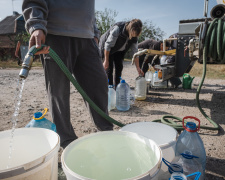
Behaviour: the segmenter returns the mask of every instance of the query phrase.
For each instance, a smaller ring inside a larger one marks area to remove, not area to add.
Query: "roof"
[[[0,35],[9,34],[13,34],[18,32],[17,27],[16,25],[19,24],[15,22],[21,21],[20,15],[21,16],[23,16],[19,14],[17,15],[7,16],[6,18],[1,21],[0,22]],[[26,29],[23,26],[24,30]]]

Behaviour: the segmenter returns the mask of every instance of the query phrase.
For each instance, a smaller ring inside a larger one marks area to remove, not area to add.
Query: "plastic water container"
[[[138,100],[144,100],[146,99],[146,95],[147,91],[146,93],[147,88],[147,84],[145,78],[142,76],[140,76],[136,78],[135,87],[135,99]]]
[[[10,130],[0,132],[0,138],[1,150],[0,157],[1,161],[0,166],[0,179],[3,180],[49,180],[58,180],[58,152],[60,145],[60,139],[58,134],[53,131],[47,129],[41,128],[17,128],[14,132],[12,147],[11,162],[8,168],[9,156],[9,147],[11,139],[11,135],[12,131]]]
[[[185,152],[181,154],[180,158],[177,159],[177,156],[174,161],[178,160],[177,161],[177,163],[181,165],[183,169],[183,175],[184,173],[187,177],[187,175],[192,174],[196,172],[200,172],[202,174],[203,172],[203,170],[201,164],[196,160],[199,158],[192,155],[193,153],[187,150],[185,151],[183,151]],[[193,177],[190,177],[187,179],[191,180],[195,180],[195,179],[194,175]],[[204,180],[203,177],[203,175],[202,177],[201,175],[200,180]]]
[[[145,78],[147,83],[150,84],[152,83],[153,78],[153,74],[149,69],[145,74]]]
[[[187,180],[187,178],[183,173],[175,172],[171,175],[171,176],[170,180]]]
[[[199,180],[200,176],[201,178],[201,173],[200,172],[196,172],[188,175],[186,177],[185,174],[177,172],[175,172],[171,174],[171,178],[168,180],[189,180],[190,179]]]
[[[129,85],[125,82],[126,81],[122,79],[120,83],[118,85],[116,89],[116,108],[120,111],[126,111],[130,109],[130,89]]]
[[[109,111],[116,108],[116,92],[113,87],[113,85],[109,85],[108,88],[108,111]]]
[[[38,128],[44,128],[52,130],[56,132],[56,125],[50,121],[45,118],[44,117],[45,113],[46,115],[47,109],[46,107],[44,110],[44,113],[40,112],[38,112],[34,113],[34,115],[33,119],[24,127],[29,128],[35,127]]]
[[[89,179],[106,180],[120,180],[124,179],[135,180],[154,180],[158,179],[157,174],[160,168],[161,164],[162,155],[160,147],[153,141],[149,139],[139,135],[135,133],[118,131],[104,131],[106,132],[101,132],[89,134],[78,139],[69,144],[64,150],[61,157],[62,166],[63,170],[66,174],[67,180],[85,180]]]
[[[167,81],[162,81],[162,79],[159,79],[158,76],[158,71],[155,71],[154,75],[153,73],[153,82],[152,86],[156,88],[167,88]]]
[[[160,60],[160,65],[167,64],[166,60],[167,58],[167,56],[165,55],[163,55]]]
[[[176,159],[178,156],[179,158],[181,154],[187,151],[191,152],[194,154],[192,155],[199,158],[195,158],[201,165],[203,170],[203,174],[202,174],[201,178],[204,179],[206,162],[206,154],[203,142],[198,133],[197,132],[200,128],[200,120],[195,117],[189,116],[183,118],[183,126],[185,130],[181,133],[177,141],[175,153],[176,153]],[[193,122],[187,122],[185,127],[184,125],[184,120],[186,119],[193,119],[199,122],[198,127],[195,126],[197,125]]]
[[[159,80],[158,75],[158,71],[154,71],[156,72],[153,74],[153,83],[152,84],[154,87],[159,86],[159,82],[158,84]]]
[[[168,170],[167,172],[160,175],[159,178],[161,180],[168,180],[171,176],[172,173],[176,172],[183,173],[183,170],[182,165],[177,162],[171,162],[171,163],[167,161],[167,160],[163,158],[162,160],[164,164],[166,164],[168,166]]]

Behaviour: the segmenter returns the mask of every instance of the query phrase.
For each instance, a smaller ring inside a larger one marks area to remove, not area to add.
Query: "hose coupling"
[[[29,53],[26,54],[28,55],[26,55],[22,64],[22,69],[21,69],[19,74],[20,78],[26,79],[28,75],[29,71],[31,68],[33,61],[33,54]]]

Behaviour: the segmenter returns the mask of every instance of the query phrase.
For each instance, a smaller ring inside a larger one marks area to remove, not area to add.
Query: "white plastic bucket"
[[[156,144],[160,147],[162,151],[162,155],[166,160],[170,162],[174,159],[175,155],[175,147],[178,135],[177,131],[173,128],[167,125],[161,123],[153,122],[136,122],[138,123],[134,123],[126,125],[119,130],[122,131],[126,131],[133,132],[148,138],[156,142]],[[161,170],[164,171],[160,173],[163,173],[168,171],[168,167],[163,163],[162,164]]]
[[[0,151],[0,179],[9,180],[20,180],[24,179],[29,180],[58,180],[58,154],[60,138],[59,138],[58,134],[50,130],[41,128],[17,128],[14,132],[12,147],[11,161],[9,161],[9,151],[11,135],[11,130],[4,131],[0,132],[0,142],[1,146]]]
[[[149,139],[139,135],[135,133],[118,131],[109,131],[105,132],[100,132],[88,135],[85,136],[74,141],[66,147],[63,152],[61,157],[62,167],[65,173],[68,180],[88,180],[92,179],[105,180],[116,180],[127,179],[144,180],[157,179],[157,174],[160,168],[162,160],[161,150],[157,144],[153,141]]]

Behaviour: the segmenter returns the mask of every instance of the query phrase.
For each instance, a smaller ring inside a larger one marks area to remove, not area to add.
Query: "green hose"
[[[75,87],[78,91],[89,104],[97,113],[107,120],[114,124],[119,125],[117,126],[122,127],[125,125],[115,120],[109,116],[104,112],[92,101],[81,87],[79,84],[72,75],[68,69],[57,54],[50,48],[49,50],[49,54],[55,61],[59,66],[63,72],[64,72],[67,77]],[[33,55],[38,51],[44,47],[44,45],[42,45],[42,47],[38,49],[35,48],[35,46],[31,47],[28,53],[31,53],[29,54]]]
[[[210,25],[208,29],[205,41],[203,52],[203,73],[201,81],[198,87],[196,95],[196,99],[197,105],[200,111],[203,115],[213,126],[214,127],[205,126],[201,126],[199,127],[203,129],[214,130],[219,130],[219,127],[214,121],[209,118],[203,110],[200,105],[199,99],[199,95],[205,78],[206,72],[206,65],[207,57],[211,57],[215,60],[216,59],[221,62],[225,62],[225,34],[222,32],[225,32],[225,23],[220,19],[214,19],[214,20]],[[49,54],[55,61],[68,78],[78,91],[89,104],[97,113],[110,122],[121,127],[125,125],[115,120],[109,116],[104,112],[89,98],[85,92],[78,83],[67,68],[58,55],[50,48],[49,50]],[[170,116],[166,115],[168,116],[164,116],[160,119],[153,120],[152,122],[158,122],[166,124],[178,130],[183,130],[183,125],[179,124],[170,119],[175,119],[182,122],[182,118],[181,118],[174,116]],[[28,54],[32,55],[32,56],[38,51],[42,49],[45,45],[42,45],[42,47],[38,49],[34,46],[29,49]]]
[[[202,114],[213,126],[214,127],[205,126],[201,126],[199,127],[203,129],[214,130],[219,130],[219,128],[218,124],[208,117],[200,105],[199,96],[206,74],[206,65],[207,57],[213,58],[213,59],[223,63],[225,62],[225,34],[222,32],[225,32],[225,23],[220,19],[214,19],[213,21],[208,28],[205,40],[203,51],[203,71],[202,78],[197,90],[196,97],[196,102],[199,109]],[[176,124],[175,122],[168,119],[166,118],[170,118],[175,119],[182,122],[182,119],[178,117],[172,116],[164,116],[159,120],[152,120],[155,122],[161,122],[163,123],[171,126],[178,130],[182,130],[183,129],[182,125]]]

